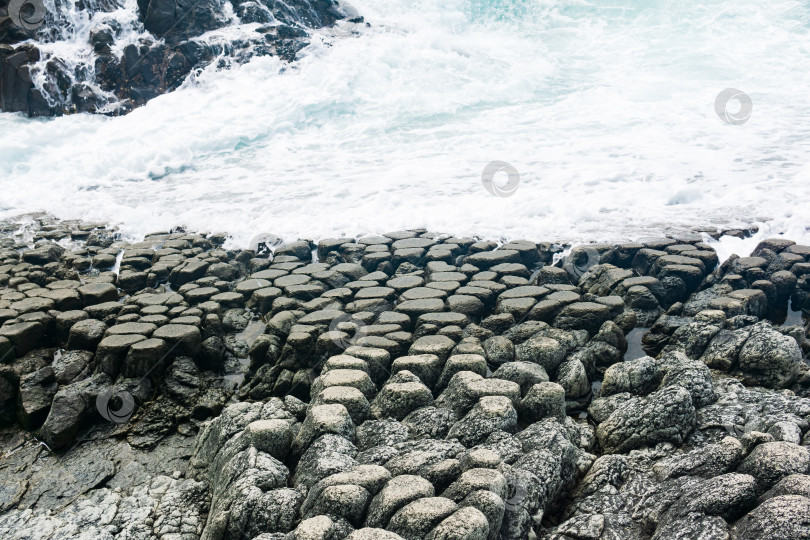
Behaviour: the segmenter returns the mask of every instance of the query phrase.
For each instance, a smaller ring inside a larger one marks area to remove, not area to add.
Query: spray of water
[[[62,216],[114,221],[132,235],[181,224],[197,229],[231,231],[244,246],[260,230],[286,238],[350,235],[422,226],[435,230],[492,237],[598,241],[644,237],[698,227],[758,225],[773,233],[807,234],[804,208],[810,200],[810,110],[806,97],[810,74],[798,68],[810,62],[810,16],[807,6],[783,0],[765,6],[753,0],[655,1],[505,0],[355,0],[354,6],[370,25],[345,26],[320,33],[292,66],[270,56],[225,71],[214,65],[188,80],[182,88],[120,118],[78,116],[42,121],[0,113],[0,130],[8,135],[0,149],[0,216],[41,208]],[[482,170],[493,161],[507,162],[520,172],[520,187],[513,197],[493,197],[481,185]],[[715,97],[726,88],[737,88],[751,97],[754,112],[743,125],[723,122],[715,113]],[[140,39],[138,22],[131,18],[124,42]],[[225,28],[216,35],[240,30],[238,26]]]

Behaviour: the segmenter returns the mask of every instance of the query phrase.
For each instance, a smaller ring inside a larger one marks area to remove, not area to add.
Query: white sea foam
[[[267,56],[228,71],[210,70],[123,118],[82,115],[34,121],[15,114],[0,113],[0,218],[30,210],[116,223],[133,236],[182,224],[198,230],[229,230],[242,245],[260,231],[288,238],[362,234],[422,226],[437,231],[505,239],[517,237],[571,241],[632,239],[699,227],[759,225],[764,232],[808,240],[810,192],[810,71],[810,13],[802,2],[779,0],[765,5],[754,0],[665,1],[661,0],[499,0],[355,0],[354,5],[371,26],[325,31],[293,67]],[[714,112],[715,96],[729,86],[750,94],[755,109],[743,125],[725,125]],[[509,162],[520,172],[521,182],[513,197],[493,197],[481,184],[482,169],[495,160]]]

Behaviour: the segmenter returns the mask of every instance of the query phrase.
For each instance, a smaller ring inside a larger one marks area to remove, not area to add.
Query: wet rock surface
[[[810,250],[779,240],[764,241],[750,257],[733,257],[722,263],[701,237],[670,238],[620,246],[580,247],[552,266],[558,246],[521,241],[503,245],[412,230],[370,237],[287,242],[261,253],[231,248],[226,235],[167,230],[132,243],[100,224],[60,221],[39,214],[0,224],[0,490],[0,536],[14,540],[104,538],[136,540],[451,539],[699,539],[808,538],[810,498],[810,382],[808,324],[784,326],[788,306],[807,309],[806,266]],[[641,327],[642,353],[627,335]]]
[[[7,15],[7,9],[20,8],[21,4],[0,0],[0,111],[25,113],[30,116],[53,116],[84,112],[114,115],[124,114],[160,95],[172,91],[213,64],[218,69],[245,63],[256,56],[274,56],[290,64],[309,43],[314,33],[340,23],[347,34],[362,28],[362,20],[352,9],[332,0],[231,0],[139,0],[130,4],[113,0],[107,1],[51,4],[46,10],[43,24],[31,29],[20,28]]]

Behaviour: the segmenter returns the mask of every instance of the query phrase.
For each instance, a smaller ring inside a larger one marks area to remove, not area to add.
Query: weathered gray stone
[[[778,496],[787,495],[799,495],[805,497],[810,498],[810,475],[804,474],[793,474],[784,477],[761,497],[759,501],[764,501]]]
[[[372,401],[370,407],[370,416],[376,419],[382,419],[390,417],[399,420],[404,419],[408,414],[417,409],[428,406],[433,405],[433,396],[429,389],[422,383],[420,379],[408,371],[400,371],[391,377]]]
[[[464,471],[442,494],[442,496],[457,502],[461,501],[473,493],[480,490],[487,490],[497,495],[502,499],[507,496],[508,488],[508,484],[506,478],[498,470],[483,468],[474,468]]]
[[[56,355],[52,365],[57,382],[61,385],[66,385],[78,380],[84,379],[89,374],[91,363],[93,358],[93,354],[87,351],[75,350],[77,351],[69,351]]]
[[[358,529],[351,533],[347,538],[347,540],[403,540],[402,537],[394,533],[383,529],[366,527],[367,528]]]
[[[335,369],[324,373],[313,382],[312,387],[312,394],[317,396],[324,389],[334,386],[346,386],[356,388],[361,391],[367,399],[373,398],[376,392],[375,386],[367,372],[361,370],[349,369]]]
[[[584,365],[580,359],[572,356],[559,365],[557,373],[557,383],[561,385],[565,391],[566,398],[573,399],[581,398],[587,395],[591,390],[591,384],[588,378],[587,371]]]
[[[420,315],[428,313],[442,311],[445,305],[443,300],[439,298],[424,298],[426,299],[410,300],[404,301],[396,306],[395,310],[410,316],[415,320]]]
[[[762,493],[774,486],[781,479],[792,474],[806,474],[810,466],[810,450],[797,444],[781,441],[759,444],[742,462],[737,470],[742,473],[749,474],[756,478],[757,492]]]
[[[450,516],[446,518],[427,535],[426,540],[486,540],[489,534],[490,527],[486,516],[478,509],[471,507],[465,507],[458,510]]]
[[[727,371],[735,365],[740,352],[750,335],[751,328],[746,328],[737,330],[721,330],[711,341],[700,359],[710,368]]]
[[[445,438],[450,429],[458,420],[458,416],[450,409],[429,406],[420,408],[410,413],[403,419],[402,424],[407,427],[410,437],[414,439],[421,439],[425,438],[436,439],[441,439]]]
[[[629,392],[636,395],[645,395],[657,388],[663,376],[659,369],[658,364],[653,358],[645,357],[634,360],[631,360],[612,365],[605,371],[601,389],[601,396],[605,397],[624,392]]]
[[[369,510],[365,525],[367,527],[387,527],[391,518],[399,509],[416,500],[434,495],[434,489],[432,484],[420,476],[403,475],[391,478],[374,498],[369,506]]]
[[[244,436],[248,439],[253,446],[281,461],[285,460],[292,444],[292,434],[289,421],[278,419],[267,419],[255,421],[247,425],[244,432]]]
[[[668,509],[662,517],[662,524],[695,512],[702,513],[706,515],[721,517],[728,521],[733,521],[742,516],[746,511],[755,506],[756,498],[755,479],[749,475],[736,473],[727,473],[700,482],[689,489]]]
[[[38,370],[21,376],[17,405],[17,414],[20,424],[24,429],[32,430],[41,426],[46,419],[53,399],[58,389],[58,385],[55,378],[53,370],[49,365]]]
[[[549,378],[544,368],[537,363],[525,362],[509,362],[502,365],[492,374],[493,378],[508,380],[518,384],[520,386],[521,394],[525,394],[533,386],[539,383],[548,382]]]
[[[392,516],[387,528],[396,533],[406,540],[423,540],[431,530],[456,510],[458,506],[450,500],[442,497],[428,497],[411,502],[399,510]]]
[[[446,387],[453,375],[461,371],[468,371],[476,373],[483,376],[487,374],[487,364],[485,358],[479,354],[455,354],[447,359],[438,382],[435,387],[437,392],[439,392]]]
[[[358,425],[365,421],[369,414],[370,406],[368,401],[362,392],[358,388],[347,386],[330,386],[318,392],[315,397],[311,402],[313,406],[325,404],[341,404],[346,408],[355,424]]]
[[[369,420],[357,426],[356,433],[358,448],[362,450],[378,446],[390,446],[408,439],[408,427],[404,424],[390,418],[380,420]]]
[[[439,356],[432,354],[420,354],[405,356],[395,359],[391,367],[392,373],[407,370],[415,375],[429,388],[435,387],[441,373],[443,363]]]
[[[121,373],[124,362],[130,347],[134,344],[147,339],[144,336],[136,334],[124,334],[120,335],[114,335],[106,337],[99,343],[96,355],[96,372],[105,373],[111,377],[116,377]]]
[[[565,390],[561,385],[551,382],[543,382],[534,385],[530,388],[520,403],[521,420],[531,423],[547,418],[555,418],[561,422],[564,420],[566,411],[565,404]]]
[[[61,387],[54,397],[49,413],[40,431],[40,435],[47,445],[53,450],[64,448],[75,440],[79,432],[90,420],[95,412],[97,395],[104,389],[108,388],[112,381],[107,375],[99,374],[92,377]]]
[[[254,540],[276,540],[277,535],[280,539],[287,540],[339,540],[346,537],[352,530],[351,526],[343,520],[339,519],[334,522],[328,515],[318,515],[318,516],[302,520],[298,525],[295,530],[287,535],[280,533],[273,534],[267,533],[259,536]]]
[[[169,350],[167,354],[177,355],[196,356],[200,349],[202,338],[199,328],[190,325],[180,324],[168,324],[157,329],[152,335],[153,338],[164,340],[168,344]]]
[[[769,499],[738,521],[731,530],[731,539],[736,540],[760,539],[781,540],[794,540],[810,538],[810,522],[807,518],[810,513],[810,498],[794,495],[785,495]]]
[[[596,435],[605,453],[617,453],[664,441],[681,444],[695,425],[695,411],[689,392],[682,387],[674,386],[652,393],[647,398],[631,399],[612,412],[608,418],[597,427]]]
[[[342,518],[357,526],[361,523],[371,495],[366,489],[358,485],[344,484],[342,485],[330,485],[319,491],[319,496],[304,515],[306,517],[325,515],[338,519]]]
[[[679,352],[665,353],[657,362],[664,375],[660,388],[675,386],[683,387],[690,392],[693,405],[697,408],[711,404],[716,400],[711,373],[704,363],[698,360],[693,360]]]
[[[118,300],[118,292],[115,286],[109,283],[90,283],[81,286],[77,290],[84,302],[85,306]]]
[[[45,333],[45,328],[40,322],[21,322],[13,324],[6,324],[0,327],[0,338],[6,338],[13,344],[15,352],[17,356],[22,356],[38,346]]]
[[[554,326],[558,328],[573,330],[578,329],[583,329],[588,331],[592,335],[598,333],[602,324],[607,321],[610,316],[610,309],[606,306],[602,304],[591,302],[576,302],[563,308],[555,319]]]
[[[447,358],[450,352],[456,344],[452,339],[442,335],[433,335],[431,336],[423,336],[416,340],[410,348],[408,354],[411,355],[418,355],[431,354],[436,356],[443,361]]]
[[[450,408],[459,415],[466,414],[483,396],[506,396],[512,401],[513,405],[517,405],[520,399],[520,386],[516,383],[500,379],[492,378],[485,379],[476,373],[463,371],[455,374],[450,380],[447,387],[437,400],[437,405]]]
[[[467,447],[472,447],[482,442],[492,433],[496,431],[514,432],[517,427],[518,416],[510,399],[503,396],[483,396],[465,416],[451,428],[447,435],[449,439],[455,438]]]
[[[759,325],[753,329],[749,338],[743,346],[740,352],[737,368],[745,380],[749,380],[757,385],[773,388],[783,388],[795,381],[801,364],[802,354],[798,345],[795,340],[778,332],[767,325]]]
[[[658,529],[651,540],[728,540],[729,536],[728,525],[722,518],[714,516],[707,516],[701,513],[694,512],[668,522],[665,526]]]
[[[502,336],[494,336],[484,341],[482,345],[487,356],[489,363],[494,366],[498,366],[513,361],[515,357],[515,346],[510,340]]]
[[[532,362],[538,364],[548,372],[554,372],[565,357],[565,350],[561,344],[555,339],[538,335],[530,338],[519,345],[515,346],[515,360],[519,362]]]
[[[652,467],[660,481],[685,476],[713,477],[733,470],[741,460],[743,456],[743,446],[735,437],[726,437],[720,442],[697,448],[685,454],[677,454],[659,461]]]
[[[334,434],[345,438],[350,441],[354,439],[355,433],[355,427],[347,410],[342,404],[329,404],[311,407],[293,442],[293,452],[299,454],[308,448],[313,441],[324,434]]]

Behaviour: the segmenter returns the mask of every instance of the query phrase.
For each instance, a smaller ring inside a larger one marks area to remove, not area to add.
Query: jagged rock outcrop
[[[251,57],[272,55],[293,62],[298,52],[308,44],[311,31],[332,25],[348,17],[357,23],[362,20],[339,5],[336,0],[247,1],[203,0],[138,0],[132,18],[114,19],[109,13],[126,7],[115,2],[89,2],[59,5],[56,12],[46,12],[43,24],[27,29],[17,26],[10,17],[0,22],[0,111],[25,113],[30,116],[50,116],[80,112],[111,114],[124,114],[157,96],[177,89],[188,76],[203,69],[217,58],[222,66],[246,63]],[[204,34],[226,27],[260,22],[259,28],[232,40],[204,39]],[[63,53],[76,56],[64,57],[37,46],[38,41],[71,41],[71,46]],[[18,7],[19,3],[2,0],[0,4],[0,12]],[[92,23],[89,34],[85,39],[87,19]],[[36,63],[45,60],[44,70]],[[87,43],[76,42],[77,35]]]

